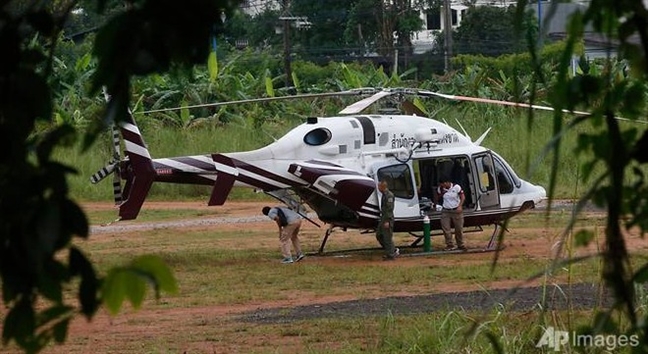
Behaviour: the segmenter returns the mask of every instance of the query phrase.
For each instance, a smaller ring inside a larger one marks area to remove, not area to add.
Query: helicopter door
[[[497,180],[494,174],[495,173],[493,159],[492,155],[489,153],[485,153],[472,156],[476,167],[475,170],[477,174],[478,187],[477,190],[479,207],[483,210],[497,208],[500,206],[500,202],[499,189],[497,185]]]
[[[420,216],[418,197],[416,193],[413,170],[410,162],[403,164],[401,163],[393,165],[384,164],[374,165],[373,171],[377,171],[374,176],[376,183],[382,179],[387,180],[389,190],[391,190],[395,197],[394,214],[396,218],[412,217],[416,217]],[[381,191],[377,191],[379,203],[382,197]]]

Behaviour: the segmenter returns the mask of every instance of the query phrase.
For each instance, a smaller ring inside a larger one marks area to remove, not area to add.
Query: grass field
[[[570,283],[599,282],[601,266],[597,258],[548,271],[569,212],[554,211],[549,217],[540,211],[523,214],[511,221],[496,268],[491,268],[494,253],[402,257],[394,262],[383,262],[379,251],[351,252],[336,256],[309,256],[302,262],[288,266],[279,264],[278,242],[274,226],[268,221],[128,231],[128,225],[146,224],[145,220],[181,220],[258,215],[261,203],[249,202],[214,208],[194,207],[195,203],[152,203],[145,206],[141,220],[125,223],[123,230],[95,232],[88,242],[76,242],[94,262],[100,274],[141,254],[160,255],[174,271],[180,290],[156,300],[150,292],[142,309],[136,311],[128,305],[114,318],[102,310],[90,324],[79,318],[73,320],[66,345],[49,347],[45,353],[426,353],[493,353],[487,334],[494,336],[507,353],[543,352],[534,346],[544,327],[549,325],[566,330],[589,323],[595,310],[527,311],[521,312],[498,308],[486,308],[481,311],[467,311],[460,307],[408,316],[394,315],[387,305],[380,316],[326,317],[283,323],[259,323],[241,320],[241,316],[254,310],[334,303],[341,301],[443,293],[461,295],[463,291],[482,291],[519,286],[542,285],[555,289]],[[334,232],[326,251],[377,246],[373,235],[350,232]],[[309,252],[317,250],[324,231],[306,223],[301,234],[304,249]],[[588,228],[599,236],[605,220],[601,213],[588,213],[579,220],[577,228]],[[628,240],[636,260],[645,261],[646,247],[636,235],[629,235]],[[593,254],[598,247],[572,248],[567,237],[562,258]],[[489,236],[489,231],[467,235],[469,247],[483,247]],[[104,219],[107,208],[86,209],[91,221]],[[396,234],[397,244],[406,245],[413,240],[408,234]],[[433,247],[441,247],[441,240],[433,236]],[[541,302],[544,293],[538,291],[535,301]],[[13,352],[12,347],[4,347],[1,352]],[[540,273],[533,281],[526,280]],[[403,250],[406,255],[414,250]]]
[[[309,257],[303,262],[290,266],[279,265],[278,240],[272,223],[266,222],[111,231],[94,234],[88,242],[77,242],[94,263],[101,275],[141,254],[159,254],[174,271],[181,290],[176,294],[165,294],[157,301],[151,294],[139,312],[128,306],[114,318],[102,310],[90,324],[79,318],[73,322],[65,345],[47,348],[48,353],[470,353],[493,353],[493,339],[508,353],[551,352],[534,346],[546,325],[568,330],[590,323],[596,309],[579,310],[575,308],[545,312],[536,309],[522,312],[495,307],[471,312],[460,307],[410,316],[394,315],[387,306],[379,316],[328,317],[282,323],[258,323],[242,321],[239,316],[257,309],[282,308],[366,299],[441,293],[461,295],[464,291],[483,291],[520,286],[543,286],[558,290],[565,284],[598,283],[602,266],[595,256],[580,263],[553,268],[557,249],[562,249],[559,260],[596,253],[603,237],[604,215],[592,212],[579,217],[578,226],[593,231],[596,241],[585,249],[572,247],[571,233],[563,231],[572,213],[558,210],[548,215],[540,212],[526,213],[512,220],[496,265],[492,267],[495,253],[403,257],[394,263],[382,262],[377,251],[358,252],[343,256]],[[503,156],[523,179],[548,187],[551,171],[551,157],[542,153],[552,134],[550,116],[541,116],[529,125],[524,114],[514,114],[508,109],[491,109],[487,115],[476,109],[449,109],[436,117],[459,129],[456,118],[474,140],[491,126],[493,130],[483,144]],[[243,124],[215,125],[183,129],[141,123],[141,130],[154,158],[247,150],[262,147],[300,122],[288,121],[255,129]],[[196,208],[197,200],[204,204],[210,192],[208,187],[155,184],[139,220],[123,225],[228,216],[245,211],[249,215],[259,215],[260,205],[269,197],[236,188],[223,208]],[[91,186],[87,178],[111,158],[105,139],[83,154],[76,146],[55,151],[57,158],[80,171],[69,179],[72,197],[82,202],[111,199],[111,182]],[[576,132],[566,133],[558,171],[557,198],[578,198],[587,188],[580,179],[580,165],[590,157],[575,154]],[[372,234],[335,232],[328,246],[330,250],[377,246]],[[317,251],[324,231],[307,224],[301,233],[304,249]],[[114,220],[116,212],[110,208],[85,209],[93,226]],[[634,261],[646,262],[646,248],[635,234],[629,236]],[[489,231],[468,235],[469,246],[486,245]],[[231,201],[247,200],[251,206],[231,211]],[[410,235],[396,235],[397,243],[407,246],[412,240]],[[15,347],[0,348],[2,352],[15,352]],[[537,302],[541,301],[545,293],[537,291]],[[440,239],[434,238],[434,247],[441,247]]]

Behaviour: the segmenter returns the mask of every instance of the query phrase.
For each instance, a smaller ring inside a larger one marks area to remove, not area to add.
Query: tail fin
[[[125,145],[125,152],[127,160],[122,162],[120,170],[122,176],[126,181],[123,193],[123,201],[119,206],[119,215],[121,220],[130,220],[136,218],[149,192],[151,186],[155,179],[156,174],[151,157],[141,134],[131,114],[130,115],[130,121],[120,122],[120,129]]]

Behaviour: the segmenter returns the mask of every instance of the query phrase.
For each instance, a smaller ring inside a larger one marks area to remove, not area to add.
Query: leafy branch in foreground
[[[57,7],[49,2],[9,2],[0,7],[0,41],[3,51],[0,61],[0,214],[0,275],[2,282],[2,299],[8,310],[3,326],[2,337],[3,346],[13,341],[28,353],[38,352],[54,339],[59,344],[65,341],[70,320],[78,311],[64,300],[64,288],[74,280],[80,280],[76,293],[80,306],[80,312],[90,320],[103,302],[115,314],[127,298],[137,308],[143,301],[147,284],[152,284],[158,296],[161,291],[174,292],[177,288],[176,281],[167,266],[157,257],[147,256],[134,260],[130,265],[110,271],[105,278],[99,276],[88,258],[73,243],[73,237],[87,238],[89,234],[88,220],[80,207],[68,197],[67,177],[77,171],[50,158],[53,150],[59,146],[73,144],[77,132],[66,123],[38,135],[35,128],[40,124],[48,125],[53,119],[51,79],[54,54],[66,18],[77,5],[78,1],[69,1]],[[234,5],[228,1],[195,0],[187,2],[142,0],[132,3],[130,7],[116,14],[100,31],[94,48],[98,63],[93,82],[94,92],[106,85],[113,97],[105,118],[122,117],[128,112],[130,76],[169,69],[171,63],[192,64],[207,57],[209,39],[219,22],[219,14]],[[84,142],[89,146],[108,121],[98,121],[91,128]],[[100,8],[104,7],[106,1],[99,1]]]
[[[648,131],[638,129],[644,125],[632,125],[634,121],[646,119],[648,39],[648,13],[641,2],[591,2],[585,13],[574,13],[569,26],[568,44],[582,40],[585,26],[590,25],[598,32],[618,43],[616,57],[611,56],[606,60],[604,70],[598,72],[590,71],[587,66],[581,66],[582,72],[573,76],[568,73],[574,46],[568,46],[562,61],[551,99],[556,112],[554,123],[556,138],[549,144],[555,153],[553,176],[557,171],[557,161],[561,147],[560,141],[564,131],[561,109],[580,109],[592,112],[590,116],[569,127],[571,131],[578,134],[576,153],[593,153],[592,158],[581,164],[582,181],[597,180],[579,204],[589,201],[607,209],[604,246],[601,255],[603,262],[602,279],[612,291],[616,300],[612,308],[599,312],[588,327],[579,330],[585,333],[597,333],[636,334],[642,340],[634,350],[643,351],[648,347],[648,334],[644,325],[647,318],[640,318],[635,301],[635,283],[648,279],[645,265],[634,273],[624,233],[637,226],[642,236],[647,232],[648,208],[648,184],[645,178],[646,162],[645,152],[648,148]],[[581,232],[577,235],[579,244],[585,244],[591,240],[591,236]],[[592,128],[589,133],[577,130],[581,124],[590,124]],[[553,179],[549,189],[551,198],[557,180]],[[603,165],[605,169],[597,175],[595,165]],[[620,121],[618,117],[627,118],[630,123]],[[613,314],[623,314],[623,319]]]

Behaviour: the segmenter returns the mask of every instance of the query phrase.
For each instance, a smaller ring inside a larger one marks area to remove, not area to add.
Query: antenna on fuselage
[[[261,129],[262,132],[268,136],[274,141],[272,142],[277,142],[275,141],[279,140],[265,130],[263,129]]]
[[[464,134],[467,138],[471,140],[470,136],[469,135],[459,121],[460,120],[455,119],[457,123],[462,130]]]
[[[483,141],[492,128],[493,127],[489,127],[474,143],[475,145],[480,146]]]

